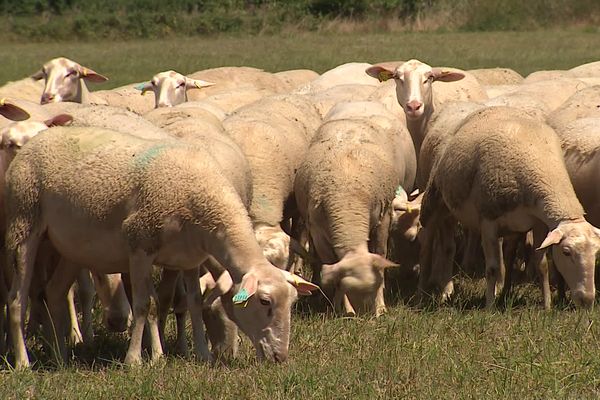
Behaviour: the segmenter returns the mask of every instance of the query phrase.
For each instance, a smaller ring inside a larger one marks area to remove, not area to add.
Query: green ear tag
[[[233,304],[236,305],[241,305],[244,307],[246,306],[250,296],[246,289],[242,288],[233,298]]]
[[[141,91],[143,91],[146,83],[144,82],[143,82],[139,84],[135,86],[134,85],[134,89]]]
[[[397,197],[402,196],[400,195],[406,194],[406,193],[402,186],[400,186],[396,189],[395,196]]]

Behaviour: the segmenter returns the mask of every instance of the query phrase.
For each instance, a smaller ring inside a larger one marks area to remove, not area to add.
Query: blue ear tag
[[[406,193],[402,186],[400,186],[396,189],[395,196],[398,197],[402,195],[402,194],[406,194]]]
[[[233,304],[236,305],[240,305],[245,308],[250,297],[250,295],[246,289],[242,288],[237,294],[233,296]]]
[[[135,86],[134,85],[134,89],[141,91],[143,91],[146,83],[144,82],[143,82],[139,84]]]

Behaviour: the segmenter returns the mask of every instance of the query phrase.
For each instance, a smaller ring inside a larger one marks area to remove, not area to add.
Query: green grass
[[[589,314],[558,307],[550,312],[541,311],[539,290],[531,285],[520,287],[505,309],[490,313],[481,309],[484,290],[482,282],[461,277],[458,281],[456,298],[450,306],[417,309],[391,295],[389,313],[378,319],[343,319],[329,315],[296,313],[293,322],[289,361],[283,365],[258,365],[247,340],[243,342],[240,358],[227,366],[212,367],[170,356],[161,365],[130,369],[121,365],[127,344],[125,336],[112,335],[100,330],[94,348],[75,348],[75,356],[68,366],[61,368],[33,342],[31,348],[37,363],[33,372],[13,373],[6,369],[0,371],[0,399],[70,399],[74,398],[107,399],[139,398],[336,399],[409,398],[476,399],[487,398],[594,399],[600,397],[599,309]],[[346,61],[379,61],[417,57],[432,64],[474,68],[500,66],[511,67],[524,74],[541,69],[563,69],[600,59],[600,38],[597,34],[573,31],[507,33],[341,34],[305,34],[294,37],[227,37],[121,42],[24,44],[0,44],[0,82],[20,78],[34,72],[47,59],[60,55],[71,57],[110,77],[112,87],[145,79],[157,71],[173,68],[185,73],[222,65],[250,65],[273,71],[297,68],[311,68],[320,72]],[[169,332],[171,346],[173,339],[172,326]],[[390,281],[389,288],[394,290],[396,283]]]
[[[371,62],[417,58],[435,65],[457,66],[464,69],[502,66],[512,68],[523,74],[542,69],[566,69],[588,62],[600,59],[600,37],[598,33],[573,30],[567,31],[454,33],[334,34],[307,33],[287,36],[231,37],[208,37],[162,40],[146,40],[119,42],[112,41],[61,43],[0,43],[0,83],[22,78],[35,72],[45,61],[61,55],[74,59],[112,79],[105,85],[93,85],[96,89],[114,87],[150,78],[156,72],[171,69],[184,73],[225,65],[242,65],[259,67],[269,71],[276,71],[298,68],[307,68],[322,72],[344,62],[355,61]]]

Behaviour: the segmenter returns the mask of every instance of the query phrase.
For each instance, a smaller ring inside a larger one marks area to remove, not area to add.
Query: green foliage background
[[[441,31],[522,30],[574,26],[597,30],[600,25],[600,0],[335,0],[75,0],[0,0],[0,34],[11,40],[41,40],[54,39],[77,40],[108,38],[120,39],[202,35],[222,33],[245,34],[272,34],[284,32],[336,30],[347,31],[403,31],[426,30]]]

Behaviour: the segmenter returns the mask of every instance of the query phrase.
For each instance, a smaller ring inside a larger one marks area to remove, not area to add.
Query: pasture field
[[[68,366],[58,366],[51,356],[43,353],[38,342],[30,342],[32,357],[36,362],[33,371],[13,373],[6,364],[0,369],[0,399],[347,399],[405,398],[486,399],[595,399],[600,397],[600,310],[580,312],[561,304],[549,312],[542,311],[540,291],[532,285],[519,286],[513,296],[495,312],[483,311],[484,282],[461,275],[457,281],[457,295],[448,306],[413,307],[407,287],[417,285],[415,281],[401,282],[389,276],[389,312],[381,317],[348,319],[309,311],[302,301],[293,317],[289,362],[282,365],[258,365],[248,340],[243,339],[239,358],[226,365],[210,366],[168,355],[159,365],[128,368],[121,364],[127,347],[126,336],[107,333],[98,327],[95,346],[76,348]],[[539,69],[563,69],[600,59],[600,35],[578,31],[503,32],[499,33],[309,34],[273,37],[223,37],[124,42],[0,44],[0,84],[33,73],[44,61],[59,55],[70,57],[111,78],[109,88],[146,79],[159,70],[174,69],[184,73],[222,65],[256,66],[271,71],[306,67],[320,72],[347,61],[377,61],[419,58],[432,64],[472,68],[503,66],[512,68],[525,75]],[[169,325],[167,351],[173,348],[174,324]]]

